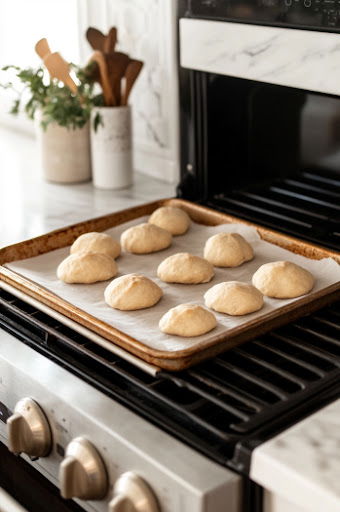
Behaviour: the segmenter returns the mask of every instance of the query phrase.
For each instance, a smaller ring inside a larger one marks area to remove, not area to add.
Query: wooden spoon
[[[112,90],[109,77],[107,65],[105,57],[103,53],[99,51],[95,51],[91,57],[90,62],[96,62],[98,66],[99,72],[99,81],[103,90],[104,101],[107,106],[113,106],[117,105],[116,99]]]
[[[143,66],[143,62],[141,61],[135,60],[131,60],[126,69],[125,74],[125,88],[122,100],[121,105],[127,105],[128,103],[128,99],[132,88]]]
[[[62,57],[59,52],[56,52],[47,54],[44,59],[44,63],[49,72],[52,78],[56,78],[63,82],[74,94],[77,94],[78,90],[77,86],[71,77],[69,73],[69,65]]]
[[[45,56],[52,52],[51,51],[48,43],[46,38],[42,38],[37,42],[35,46],[35,50],[39,57],[43,60],[44,60]]]
[[[115,51],[115,47],[117,42],[117,31],[116,27],[111,27],[108,33],[108,34],[105,38],[103,51],[106,53],[112,53]]]
[[[116,107],[121,104],[121,81],[130,62],[130,59],[128,55],[120,52],[115,52],[110,54],[106,54],[105,57],[107,65],[108,73],[111,89],[113,93],[115,100]]]

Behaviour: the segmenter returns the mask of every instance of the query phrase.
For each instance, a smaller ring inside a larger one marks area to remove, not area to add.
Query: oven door
[[[59,490],[46,478],[21,457],[16,456],[11,453],[3,443],[0,443],[0,512],[68,512],[72,511],[79,512],[84,510],[73,501],[61,499]]]
[[[27,512],[27,509],[25,509],[12,497],[1,488],[0,489],[0,512]]]
[[[181,18],[180,23],[180,53],[181,159],[182,179],[178,191],[181,197],[199,201],[211,207],[273,229],[337,250],[340,246],[339,226],[340,142],[340,60],[339,34],[228,22]]]

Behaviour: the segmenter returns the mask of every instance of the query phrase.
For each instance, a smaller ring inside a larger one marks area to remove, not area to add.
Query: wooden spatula
[[[69,65],[62,57],[59,52],[54,52],[46,55],[44,59],[44,63],[49,72],[51,77],[59,79],[61,81],[75,94],[78,92],[77,86],[71,77],[69,73]]]
[[[126,69],[125,74],[125,88],[122,99],[121,105],[127,105],[129,96],[132,88],[143,66],[143,62],[136,60],[131,60]]]
[[[89,27],[86,32],[86,37],[89,43],[94,50],[104,51],[104,45],[106,40],[106,36],[99,30],[93,27]]]
[[[95,50],[101,51],[105,53],[113,53],[117,42],[117,30],[115,27],[111,27],[107,35],[104,34],[99,30],[93,27],[89,27],[86,33],[86,37],[91,47]]]
[[[125,74],[128,64],[129,66],[130,59],[128,55],[120,52],[116,52],[105,55],[111,89],[113,93],[117,106],[121,104],[121,81]]]
[[[42,38],[37,42],[35,46],[35,50],[39,57],[43,60],[44,60],[45,56],[52,52],[51,51],[48,43],[46,38]]]
[[[111,87],[106,60],[103,53],[99,51],[95,51],[91,57],[90,62],[96,62],[99,70],[99,81],[103,90],[104,101],[107,106],[113,106],[117,105],[115,97]]]

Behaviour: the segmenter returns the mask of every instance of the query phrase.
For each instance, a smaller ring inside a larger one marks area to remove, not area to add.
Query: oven
[[[250,478],[253,453],[261,444],[340,396],[339,302],[335,302],[198,365],[175,373],[158,369],[117,348],[116,354],[95,342],[86,328],[78,328],[73,321],[2,282],[0,294],[0,488],[30,512],[48,512],[72,510],[124,512],[278,512],[266,497],[266,491]],[[340,48],[338,16],[325,1],[235,0],[182,0],[178,1],[181,168],[178,196],[331,249],[339,250],[340,99]]]
[[[339,87],[340,69],[337,65],[340,53],[339,42],[340,12],[333,1],[247,0],[205,1],[181,1],[181,17],[179,25],[180,45],[181,158],[182,179],[178,189],[178,194],[245,219],[312,242],[339,250],[340,242],[339,224],[340,220],[339,190],[340,172],[340,91]]]

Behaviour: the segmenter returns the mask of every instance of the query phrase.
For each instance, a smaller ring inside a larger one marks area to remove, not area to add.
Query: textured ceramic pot
[[[86,181],[91,178],[90,132],[88,122],[83,128],[70,129],[65,128],[54,123],[49,124],[45,130],[41,127],[39,118],[36,119],[36,129],[37,137],[41,158],[41,165],[44,178],[49,181],[61,183],[72,183]]]
[[[95,187],[106,189],[120,189],[128,187],[132,184],[133,165],[132,154],[132,134],[131,111],[130,106],[121,106],[119,107],[99,107],[93,110],[92,114],[91,131],[91,147],[93,182]],[[93,126],[93,119],[99,112],[102,122],[95,132]]]

